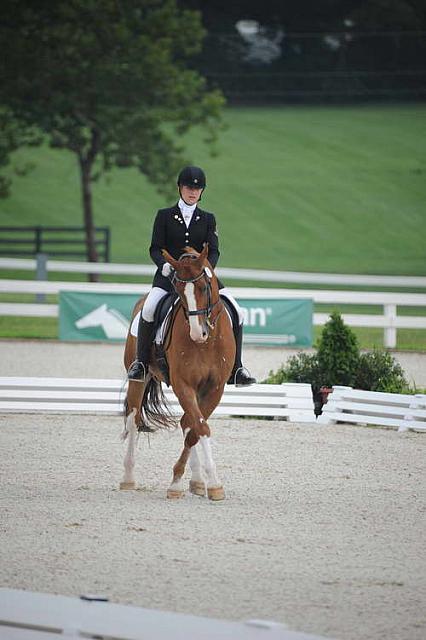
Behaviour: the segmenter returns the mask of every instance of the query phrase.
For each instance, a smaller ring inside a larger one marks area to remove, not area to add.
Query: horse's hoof
[[[121,482],[120,483],[120,490],[136,490],[137,486],[137,483],[133,481],[129,482],[123,482],[125,481]]]
[[[198,481],[193,481],[191,480],[189,485],[189,489],[192,494],[205,497],[206,491],[204,482]]]
[[[215,487],[211,488],[208,488],[207,491],[208,497],[210,500],[219,501],[224,499],[225,497],[225,493],[223,487]]]
[[[174,499],[174,500],[182,498],[184,495],[184,491],[182,490],[172,489],[168,489],[167,492],[167,498],[170,499]]]

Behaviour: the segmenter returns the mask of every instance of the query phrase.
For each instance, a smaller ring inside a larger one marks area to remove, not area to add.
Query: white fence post
[[[384,304],[384,315],[386,319],[386,325],[384,331],[384,346],[387,348],[395,348],[397,343],[396,318],[397,308],[395,304]]]
[[[48,256],[44,253],[36,253],[36,280],[41,281],[45,281],[48,279],[47,274],[47,262]],[[36,294],[36,302],[41,303],[45,302],[45,294]]]

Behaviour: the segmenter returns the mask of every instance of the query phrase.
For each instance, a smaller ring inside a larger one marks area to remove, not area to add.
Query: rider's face
[[[189,205],[193,205],[197,203],[202,193],[202,189],[198,188],[194,188],[186,185],[180,185],[180,192],[181,196],[185,203]]]

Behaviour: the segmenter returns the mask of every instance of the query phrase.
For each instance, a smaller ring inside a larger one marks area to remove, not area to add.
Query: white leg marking
[[[190,430],[190,428],[188,427],[182,430],[183,434],[183,439],[185,443],[185,441],[186,437],[188,433]]]
[[[221,487],[222,485],[217,475],[215,462],[214,462],[211,449],[211,440],[209,436],[201,436],[200,439],[201,448],[203,452],[204,460],[204,469],[207,479],[207,488]]]
[[[170,484],[168,490],[171,491],[181,492],[184,493],[185,489],[185,488],[182,477],[180,479]]]
[[[126,422],[126,429],[128,441],[127,450],[124,460],[124,470],[123,483],[130,483],[135,482],[134,474],[135,458],[135,451],[137,436],[137,428],[135,419],[136,409],[133,409],[132,413],[128,415]]]
[[[189,462],[191,473],[191,480],[197,482],[204,482],[204,479],[201,465],[199,452],[200,444],[198,443],[191,448]]]

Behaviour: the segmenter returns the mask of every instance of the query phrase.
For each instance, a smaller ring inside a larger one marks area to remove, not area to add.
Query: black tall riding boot
[[[256,379],[250,376],[247,370],[243,367],[241,359],[242,355],[243,324],[233,325],[234,333],[236,344],[236,353],[234,366],[230,377],[227,384],[234,384],[238,387],[245,386],[249,386],[256,383]]]
[[[143,319],[141,313],[138,326],[137,347],[137,359],[130,365],[128,372],[128,380],[144,381],[147,373],[148,369],[153,338],[153,332],[154,322],[148,322]]]

